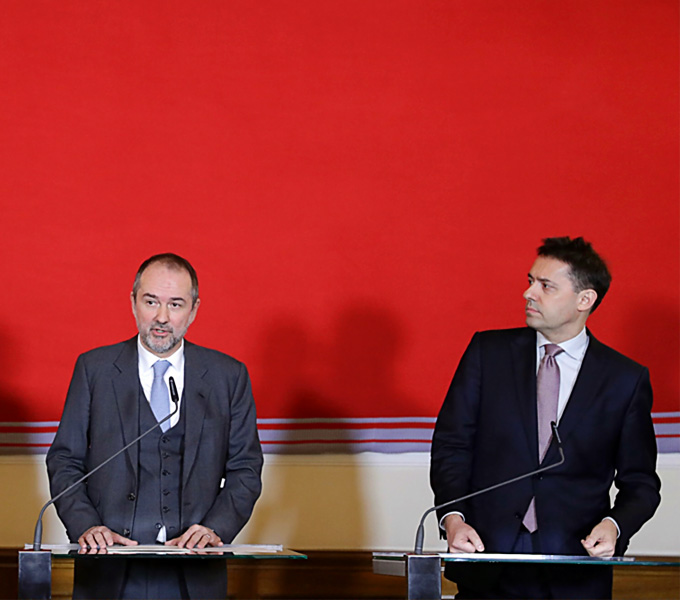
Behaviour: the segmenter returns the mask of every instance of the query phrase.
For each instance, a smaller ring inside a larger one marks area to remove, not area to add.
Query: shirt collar
[[[557,345],[564,350],[566,354],[575,359],[580,360],[582,357],[588,344],[588,337],[585,326],[578,335],[572,338],[558,344]],[[544,335],[537,331],[537,348],[538,348],[551,343]]]
[[[139,360],[139,364],[142,370],[147,370],[152,369],[155,363],[160,360],[167,360],[178,372],[183,368],[184,360],[184,340],[182,339],[178,348],[173,354],[168,357],[162,358],[158,357],[143,346],[139,334],[137,337],[137,343]]]

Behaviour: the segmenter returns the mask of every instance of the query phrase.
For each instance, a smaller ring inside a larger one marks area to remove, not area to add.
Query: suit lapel
[[[606,376],[606,370],[602,357],[602,344],[589,333],[589,344],[575,383],[559,424],[559,433],[564,444],[569,436],[584,419],[586,414],[594,404],[599,390]],[[552,443],[543,462],[554,461],[557,457],[557,449],[556,444]]]
[[[138,365],[137,339],[136,337],[124,343],[122,351],[113,363],[114,371],[112,382],[118,414],[123,432],[123,439],[125,445],[139,435],[139,420],[138,415],[140,388]],[[137,476],[139,445],[135,443],[126,453],[135,477]]]
[[[185,361],[184,388],[182,402],[182,409],[185,413],[185,435],[183,465],[183,485],[185,485],[194,463],[201,438],[210,392],[204,378],[208,370],[205,366],[200,364],[196,355],[196,347],[185,340]]]
[[[536,335],[534,330],[527,328],[522,330],[520,335],[511,343],[513,368],[517,398],[521,419],[524,428],[524,432],[531,456],[535,456],[538,461],[538,451],[536,401]]]

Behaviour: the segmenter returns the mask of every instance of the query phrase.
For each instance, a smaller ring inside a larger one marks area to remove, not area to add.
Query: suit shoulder
[[[534,331],[528,328],[508,329],[478,331],[474,334],[465,351],[464,357],[477,357],[477,360],[487,361],[506,360],[509,354],[516,352],[524,353],[533,350],[535,346],[536,335]]]
[[[185,340],[185,351],[194,355],[199,363],[212,366],[217,366],[218,368],[239,371],[246,368],[245,364],[237,359],[227,354],[217,350],[197,345]]]
[[[647,371],[646,367],[609,346],[599,341],[591,334],[590,336],[589,349],[602,360],[607,362],[618,370],[636,374]]]
[[[492,330],[479,331],[474,334],[473,341],[484,344],[498,344],[511,343],[523,340],[531,341],[536,339],[535,331],[527,327]]]
[[[135,344],[135,338],[114,344],[98,347],[85,352],[79,355],[78,360],[90,364],[110,363],[116,359],[123,351],[131,345]]]

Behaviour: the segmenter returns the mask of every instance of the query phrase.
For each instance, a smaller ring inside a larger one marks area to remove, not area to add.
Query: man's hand
[[[138,545],[137,541],[132,540],[112,531],[106,526],[101,525],[92,527],[85,531],[78,539],[78,543],[81,547],[81,551],[87,551],[88,549],[100,549],[105,548],[114,544],[118,544],[127,546]]]
[[[605,519],[595,526],[589,535],[581,542],[583,546],[587,551],[590,556],[603,557],[611,557],[614,553],[618,534],[616,526],[611,520]]]
[[[190,549],[194,548],[201,549],[210,546],[216,547],[223,546],[223,542],[215,532],[209,528],[198,524],[195,524],[188,528],[186,532],[179,537],[173,539],[166,542],[166,545],[170,545]]]
[[[466,524],[460,515],[452,514],[446,517],[444,521],[444,525],[446,532],[449,552],[453,553],[462,552],[471,553],[484,551],[484,546],[479,536],[473,527]]]

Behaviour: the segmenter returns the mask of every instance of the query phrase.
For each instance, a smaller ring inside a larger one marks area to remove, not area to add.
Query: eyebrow
[[[557,285],[554,281],[544,277],[536,277],[534,276],[530,273],[528,273],[528,278],[536,280],[545,283],[550,283],[556,285]]]
[[[182,297],[173,297],[169,299],[170,301],[179,302],[187,302],[187,299],[186,299]],[[145,293],[144,292],[143,297],[147,297],[152,299],[159,300],[159,298],[157,295],[149,293]]]

